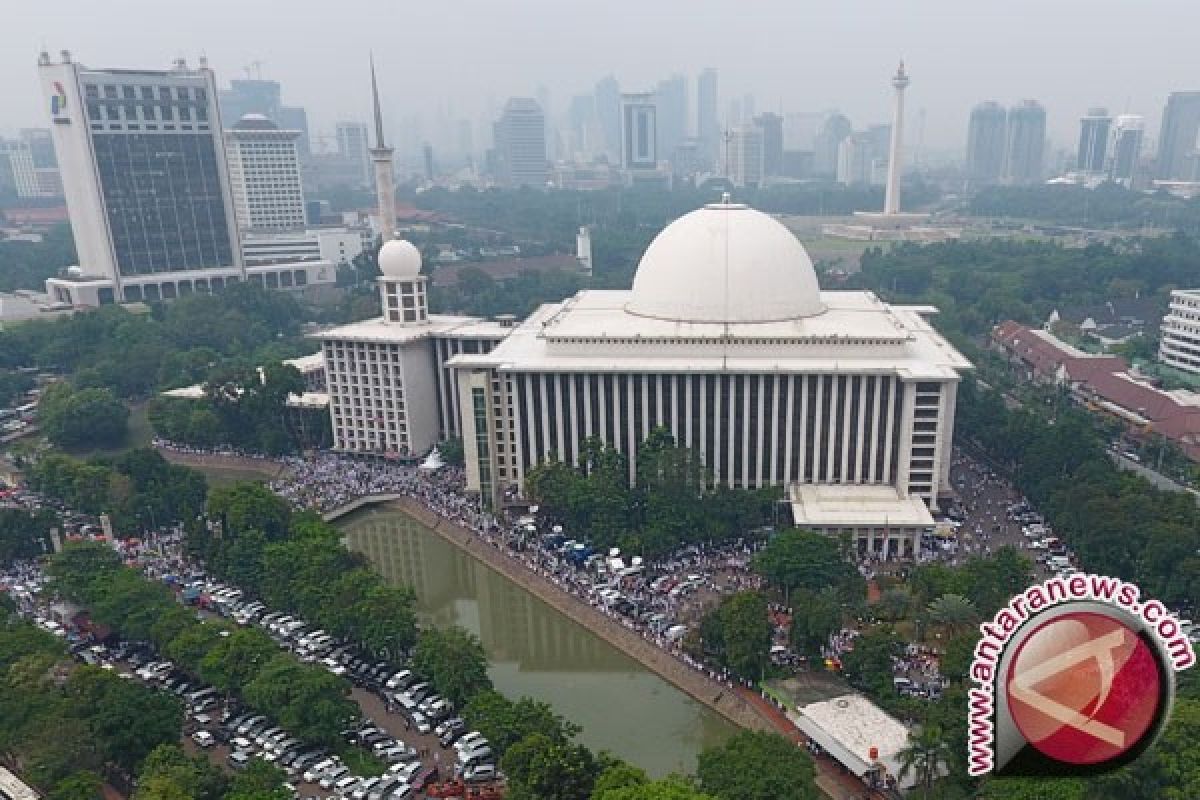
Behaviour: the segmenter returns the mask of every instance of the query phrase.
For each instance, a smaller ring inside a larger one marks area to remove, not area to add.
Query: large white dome
[[[420,251],[410,241],[399,239],[393,239],[383,243],[378,254],[378,263],[380,270],[384,277],[394,280],[414,280],[420,273],[422,262]]]
[[[799,241],[785,226],[766,214],[741,204],[712,204],[689,213],[669,224],[648,246],[638,266],[626,311],[643,316],[680,321],[746,323],[776,321],[814,316],[825,311],[811,259]]]

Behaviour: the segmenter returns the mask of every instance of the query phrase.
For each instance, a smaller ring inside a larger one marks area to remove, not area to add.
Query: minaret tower
[[[371,60],[371,82],[375,129],[375,146],[370,149],[370,154],[374,167],[380,229],[382,242],[386,243],[394,238],[396,218],[393,161],[393,149],[385,145],[382,118],[375,71],[372,55]]]
[[[892,80],[892,84],[895,89],[894,115],[892,125],[884,211],[884,215],[894,215],[900,212],[900,181],[903,141],[904,93],[910,82],[902,60]]]

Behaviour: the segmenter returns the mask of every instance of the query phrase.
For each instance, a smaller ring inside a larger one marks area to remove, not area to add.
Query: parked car
[[[217,743],[215,737],[208,730],[198,730],[190,736],[197,746],[204,748],[208,748],[213,746]]]

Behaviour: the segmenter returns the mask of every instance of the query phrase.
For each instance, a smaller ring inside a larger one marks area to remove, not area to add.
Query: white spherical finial
[[[378,264],[382,273],[385,278],[396,280],[413,280],[419,276],[422,264],[421,252],[410,241],[399,239],[394,239],[386,242],[382,245],[378,255]]]

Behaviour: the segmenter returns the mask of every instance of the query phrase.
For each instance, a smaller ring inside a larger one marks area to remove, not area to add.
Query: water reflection
[[[498,689],[510,696],[528,695],[550,703],[560,713],[584,726],[583,741],[592,748],[609,750],[656,775],[694,771],[696,754],[705,747],[721,742],[735,731],[733,727],[616,649],[405,514],[377,509],[352,516],[341,522],[349,547],[366,555],[390,585],[407,584],[415,589],[423,618],[436,625],[460,624],[479,636],[492,662],[490,674]]]

